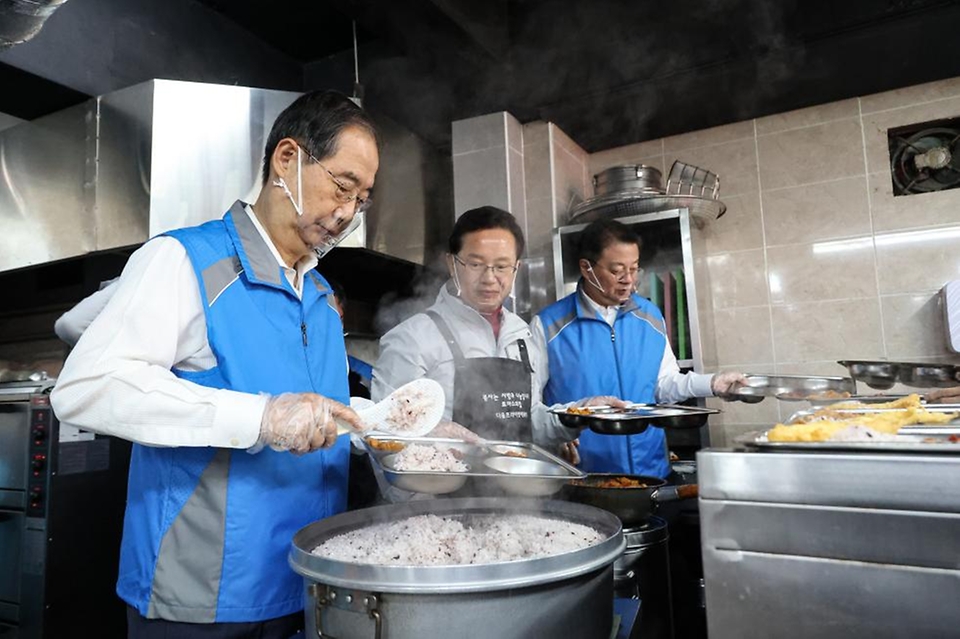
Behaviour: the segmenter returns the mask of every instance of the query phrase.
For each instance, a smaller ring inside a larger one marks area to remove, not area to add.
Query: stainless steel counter
[[[698,453],[702,531],[709,635],[711,639],[739,638],[811,638],[957,637],[960,629],[960,455],[886,454],[832,454],[745,452],[711,449]]]

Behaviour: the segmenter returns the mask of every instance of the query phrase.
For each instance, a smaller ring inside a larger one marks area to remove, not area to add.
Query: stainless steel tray
[[[826,408],[839,403],[854,402],[858,402],[866,406],[883,403],[892,402],[909,396],[905,394],[879,394],[875,395],[852,395],[846,398],[809,398],[804,400],[816,408]],[[924,403],[924,399],[921,394],[921,403]]]
[[[587,476],[582,471],[532,443],[504,441],[487,441],[481,444],[471,444],[461,440],[441,438],[419,438],[375,435],[367,435],[363,441],[373,461],[391,484],[406,491],[439,495],[455,492],[470,482],[494,486],[511,495],[532,496],[546,496],[557,492],[568,480]],[[465,472],[421,471],[400,471],[392,467],[391,458],[398,452],[384,447],[395,448],[415,443],[450,448],[459,451],[469,469]]]
[[[900,412],[906,409],[894,408],[875,408],[865,407],[863,408],[849,408],[833,409],[833,413],[844,418],[857,415],[870,414],[878,414],[894,412]],[[960,413],[960,404],[937,404],[933,405],[924,405],[923,409],[931,413]],[[785,424],[794,424],[803,423],[805,418],[809,417],[824,409],[813,409],[797,411],[789,417]],[[960,419],[949,423],[960,423]]]
[[[897,435],[897,441],[857,442],[827,441],[823,442],[769,442],[765,430],[745,433],[736,437],[735,442],[740,446],[752,449],[768,451],[824,453],[825,452],[858,452],[897,453],[912,452],[936,454],[960,454],[960,442],[951,442],[949,437],[931,437],[919,435]]]
[[[666,428],[699,428],[705,424],[709,415],[719,413],[720,410],[692,406],[674,405],[659,405],[631,404],[624,408],[601,406],[577,408],[578,411],[590,411],[586,414],[572,413],[568,409],[560,408],[551,409],[563,425],[574,428],[587,427],[600,434],[621,435],[642,433],[651,425]]]
[[[917,388],[938,388],[951,387],[960,384],[960,367],[950,364],[849,360],[841,360],[837,362],[846,367],[854,379],[878,390],[886,390],[898,383]]]
[[[787,401],[807,401],[811,398],[833,393],[855,395],[856,391],[856,383],[852,378],[839,377],[777,375],[746,374],[746,383],[730,393],[735,398],[748,403],[758,403],[768,396]],[[845,397],[837,397],[833,401],[844,401]]]

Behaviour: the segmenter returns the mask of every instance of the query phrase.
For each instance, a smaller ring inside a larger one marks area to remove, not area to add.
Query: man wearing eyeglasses
[[[371,396],[378,401],[403,384],[426,376],[439,382],[447,395],[444,418],[466,427],[483,438],[516,441],[532,441],[552,448],[575,434],[564,428],[542,403],[541,392],[545,369],[544,353],[536,348],[527,322],[502,306],[512,289],[524,247],[524,237],[514,217],[506,211],[489,206],[466,211],[457,221],[450,237],[446,263],[451,278],[440,291],[434,304],[424,313],[412,316],[384,335],[380,343],[380,354],[374,369]]]
[[[742,374],[728,372],[715,375],[681,373],[666,334],[664,319],[656,305],[634,293],[640,277],[640,238],[626,226],[614,220],[601,220],[589,224],[582,233],[578,253],[581,277],[575,292],[543,310],[534,318],[531,327],[538,342],[548,355],[548,378],[544,390],[544,402],[561,403],[584,396],[606,394],[636,403],[674,403],[692,397],[724,396],[743,380]],[[663,429],[652,427],[638,435],[613,436],[584,431],[578,440],[582,468],[587,471],[636,474],[666,478],[670,472]]]
[[[347,234],[368,202],[380,161],[376,133],[370,117],[341,93],[315,92],[299,97],[275,121],[265,147],[261,193],[252,205],[237,201],[221,219],[153,238],[133,254],[105,304],[80,337],[64,367],[50,401],[62,422],[134,441],[117,592],[128,605],[128,637],[263,637],[286,639],[302,627],[302,580],[288,567],[286,557],[293,534],[302,526],[345,509],[349,453],[348,438],[337,438],[337,420],[361,430],[364,426],[348,405],[346,356],[340,319],[328,284],[314,269],[319,257]]]

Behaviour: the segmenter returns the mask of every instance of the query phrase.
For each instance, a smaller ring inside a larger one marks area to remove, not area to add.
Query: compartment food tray
[[[607,406],[564,408],[554,408],[550,411],[557,415],[563,425],[574,428],[589,427],[592,431],[602,434],[636,434],[645,431],[648,426],[653,425],[666,428],[699,428],[705,424],[709,415],[719,413],[719,410],[693,406],[630,404],[623,408]]]

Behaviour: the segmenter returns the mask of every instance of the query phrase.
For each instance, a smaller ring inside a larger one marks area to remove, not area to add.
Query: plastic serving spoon
[[[351,400],[351,404],[363,422],[379,432],[400,436],[421,437],[431,431],[439,422],[442,417],[445,403],[445,395],[442,388],[435,380],[422,378],[405,384],[377,403],[355,402],[355,398]],[[358,432],[345,424],[338,422],[338,434]]]

